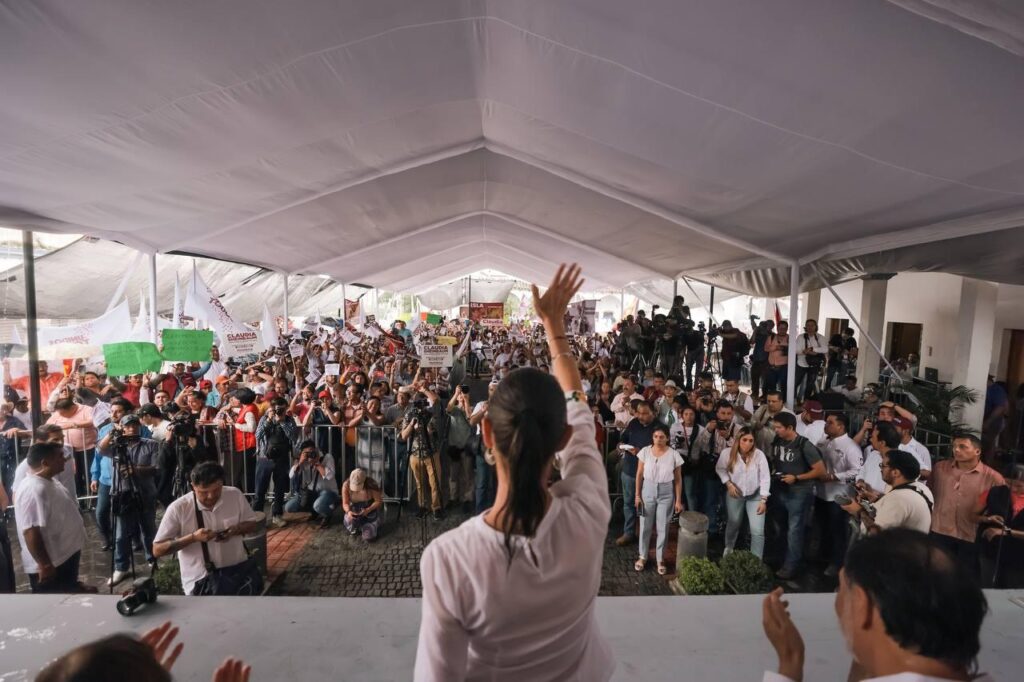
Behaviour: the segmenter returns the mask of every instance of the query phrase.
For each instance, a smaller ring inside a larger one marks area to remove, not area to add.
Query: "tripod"
[[[703,371],[711,371],[714,377],[722,378],[721,356],[717,337],[707,340],[707,346],[705,354],[705,361]]]
[[[139,522],[143,507],[143,501],[133,465],[127,450],[128,445],[124,436],[118,435],[115,440],[113,462],[113,474],[110,491],[110,508],[111,526],[113,530],[115,550],[111,553],[109,591],[113,595],[114,585],[113,578],[115,570],[116,550],[120,532],[126,535],[132,580],[137,576],[134,555],[131,547],[133,531],[141,533]],[[134,521],[134,527],[130,528],[124,526],[127,520]]]

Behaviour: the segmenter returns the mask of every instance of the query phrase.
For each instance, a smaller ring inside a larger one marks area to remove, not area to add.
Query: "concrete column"
[[[994,283],[964,278],[962,284],[956,336],[957,342],[952,385],[964,385],[978,392],[980,398],[975,404],[964,406],[959,417],[965,424],[980,431],[983,419],[984,399],[992,356],[998,286]]]
[[[819,331],[822,326],[822,321],[819,317],[820,312],[821,294],[821,290],[817,289],[808,292],[805,312],[804,316],[804,320],[814,319],[819,323]]]
[[[862,293],[859,320],[865,332],[869,335],[882,347],[883,336],[885,327],[885,314],[888,280],[894,275],[890,274],[865,275],[862,279]],[[881,357],[866,338],[858,338],[857,382],[860,388],[878,380]]]

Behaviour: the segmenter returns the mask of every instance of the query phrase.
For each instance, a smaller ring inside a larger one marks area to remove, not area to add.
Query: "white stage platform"
[[[175,680],[208,681],[216,664],[228,654],[240,656],[254,667],[253,680],[410,680],[419,620],[419,599],[272,598],[252,599],[166,597],[154,608],[127,619],[116,613],[113,597],[5,595],[0,598],[0,682],[30,681],[45,662],[78,644],[118,631],[148,629],[170,618],[181,628],[185,651],[175,668]],[[733,681],[760,680],[763,669],[774,665],[774,656],[761,631],[761,596],[731,597],[671,597],[599,598],[597,615],[617,657],[616,680]],[[807,641],[806,681],[845,680],[850,660],[834,620],[832,594],[792,595],[791,610]],[[1024,660],[1024,591],[988,592],[991,610],[983,635],[982,669],[1003,681],[1019,679]]]

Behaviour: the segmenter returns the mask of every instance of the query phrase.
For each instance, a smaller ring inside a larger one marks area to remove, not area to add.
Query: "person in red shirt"
[[[64,378],[63,373],[52,373],[48,372],[48,366],[46,361],[38,361],[37,365],[39,373],[40,400],[44,405],[49,397]],[[30,396],[30,389],[29,387],[30,375],[25,375],[9,382],[9,385],[28,396]],[[9,363],[5,358],[4,362],[5,372],[5,376],[10,377]]]
[[[230,398],[230,411],[234,419],[234,425],[232,463],[238,465],[233,474],[235,481],[239,480],[240,474],[244,474],[244,491],[255,491],[256,447],[255,431],[259,420],[259,411],[255,404],[256,396],[253,391],[243,388],[235,391]]]

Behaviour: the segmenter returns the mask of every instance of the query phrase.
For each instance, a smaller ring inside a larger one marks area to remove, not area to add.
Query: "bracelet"
[[[552,357],[552,363],[559,358],[566,356],[571,357],[575,357],[573,352],[569,351],[563,351],[565,352],[559,353]]]

